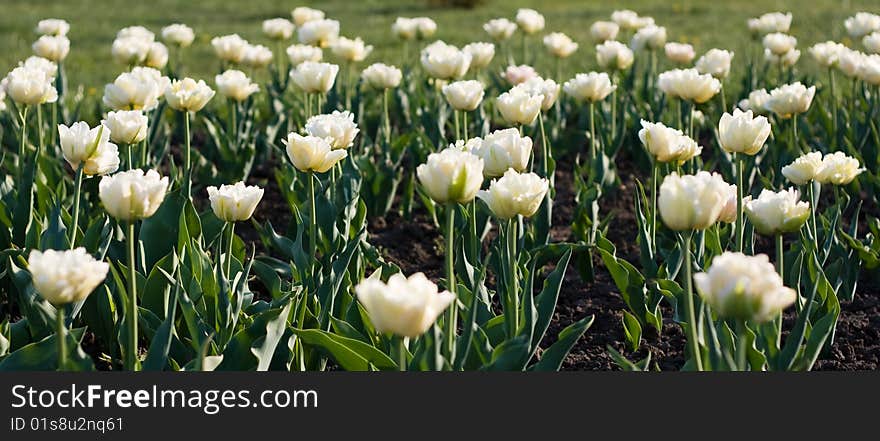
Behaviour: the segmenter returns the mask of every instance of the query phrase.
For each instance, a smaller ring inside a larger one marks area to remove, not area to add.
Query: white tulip
[[[150,51],[153,41],[136,36],[127,36],[129,37],[116,38],[113,42],[111,49],[111,54],[115,62],[122,65],[132,66],[137,65],[142,65],[145,61]]]
[[[766,102],[770,96],[766,89],[759,89],[749,93],[748,98],[741,101],[738,105],[742,110],[749,110],[756,114],[766,114],[770,111],[765,106]]]
[[[116,143],[128,145],[139,143],[145,139],[148,129],[148,117],[140,110],[124,110],[120,111],[109,111],[105,120],[104,118],[101,123],[106,127],[109,132],[110,140]]]
[[[69,23],[62,19],[44,19],[39,21],[35,29],[35,32],[40,35],[66,36],[69,31],[70,27]]]
[[[349,39],[345,37],[340,37],[330,45],[332,51],[334,55],[348,62],[357,62],[362,61],[373,51],[373,46],[365,44],[363,40],[359,37],[353,39]]]
[[[847,48],[843,45],[832,41],[828,41],[816,44],[809,49],[810,53],[820,66],[826,68],[832,67],[838,65],[840,54]]]
[[[632,66],[634,59],[634,54],[632,50],[622,43],[610,40],[596,46],[596,55],[598,64],[604,69],[609,70],[616,70],[620,71],[625,70]]]
[[[57,307],[67,304],[82,301],[104,281],[109,271],[109,264],[95,259],[84,248],[80,247],[75,249],[60,251],[49,249],[45,251],[31,250],[28,259],[28,266],[34,288],[41,297]]]
[[[143,64],[148,67],[156,69],[162,69],[167,65],[169,57],[168,49],[165,45],[159,42],[153,42],[150,46]]]
[[[534,34],[544,29],[545,25],[545,20],[543,15],[532,9],[522,8],[516,12],[516,22],[519,28],[527,34]]]
[[[437,25],[435,21],[428,17],[417,17],[413,19],[416,24],[417,33],[417,37],[422,40],[432,37],[436,33],[437,29]]]
[[[300,25],[298,31],[298,39],[300,43],[325,48],[339,37],[340,24],[337,20],[323,19],[309,21]]]
[[[21,66],[12,70],[3,81],[6,94],[16,103],[22,105],[39,105],[39,104],[56,102],[58,98],[57,91],[53,84],[53,80],[43,68],[33,67]]]
[[[860,12],[851,17],[846,19],[844,24],[849,35],[854,38],[860,38],[873,32],[880,30],[880,15],[864,12]]]
[[[863,37],[862,42],[863,45],[869,53],[876,54],[880,54],[880,31],[876,31],[872,33]]]
[[[352,146],[355,138],[359,132],[357,125],[354,121],[354,115],[348,111],[341,112],[337,111],[333,111],[333,113],[314,116],[308,119],[305,126],[305,131],[310,135],[330,140],[333,149],[345,149]]]
[[[868,84],[874,86],[880,85],[880,55],[873,55],[865,56],[858,72],[858,78]]]
[[[775,55],[780,56],[796,48],[797,40],[795,37],[778,32],[764,35],[763,42],[764,47]]]
[[[637,30],[654,24],[654,19],[650,17],[640,17],[636,12],[629,10],[617,10],[612,13],[611,20],[618,24],[622,29],[630,31]]]
[[[168,185],[168,177],[162,177],[154,170],[150,170],[145,173],[140,169],[133,169],[128,171],[117,173],[111,176],[104,176],[99,184],[99,196],[107,212],[117,220],[130,221],[148,218],[154,215],[164,200]]]
[[[843,153],[843,152],[828,153],[823,157],[821,166],[816,173],[814,179],[821,184],[842,185],[848,185],[860,174],[865,171],[865,168],[860,168],[860,164],[858,160]]]
[[[162,39],[167,43],[181,48],[190,46],[194,40],[195,34],[192,28],[184,24],[176,23],[163,27],[161,31]]]
[[[797,296],[794,290],[784,286],[784,282],[765,254],[750,256],[740,253],[726,252],[713,258],[708,270],[694,275],[694,282],[699,294],[720,317],[727,319],[745,320],[760,323],[766,322],[778,317],[782,310],[793,304]]]
[[[124,28],[117,32],[116,37],[117,39],[130,38],[138,38],[147,41],[151,42],[155,40],[155,34],[146,28],[142,26],[130,26]]]
[[[659,75],[657,83],[657,87],[669,96],[696,103],[705,103],[721,91],[721,84],[719,80],[708,74],[702,74],[694,68],[689,69],[676,69],[664,72]]]
[[[653,51],[664,47],[667,39],[667,35],[666,28],[654,25],[648,25],[638,30],[631,40],[630,46],[634,51],[647,50]]]
[[[188,77],[181,80],[174,80],[165,92],[165,98],[171,108],[176,110],[188,112],[197,112],[202,109],[216,93],[202,80],[195,81],[194,79]]]
[[[698,71],[703,74],[709,74],[718,79],[724,79],[730,74],[731,62],[734,56],[734,52],[718,49],[711,49],[699,58],[695,66]]]
[[[262,29],[264,34],[271,39],[276,40],[286,40],[291,38],[293,34],[295,26],[291,21],[284,18],[275,18],[262,21]]]
[[[664,45],[664,51],[667,58],[671,61],[678,64],[689,64],[695,57],[695,51],[692,45],[688,44],[673,42],[669,42]]]
[[[361,75],[365,83],[371,87],[379,90],[395,88],[399,86],[402,79],[402,72],[398,68],[381,63],[374,63],[365,69]]]
[[[647,151],[657,161],[661,163],[674,163],[681,164],[697,156],[702,152],[702,148],[692,139],[684,134],[679,130],[665,126],[663,123],[654,123],[643,120],[641,122],[642,128],[638,134],[640,140]]]
[[[559,58],[566,58],[573,54],[578,49],[578,45],[569,37],[563,33],[555,32],[545,36],[543,39],[543,43],[552,56]]]
[[[770,13],[766,13],[757,18],[749,19],[747,23],[749,29],[753,34],[760,35],[764,35],[776,32],[785,33],[789,32],[791,24],[793,18],[791,13],[772,12]]]
[[[296,26],[301,26],[308,22],[312,21],[321,20],[325,18],[325,13],[320,10],[307,7],[297,7],[292,10],[291,15]]]
[[[99,125],[91,129],[87,122],[76,122],[69,127],[63,124],[58,124],[59,142],[63,156],[75,171],[82,165],[85,175],[104,175],[116,171],[120,163],[117,146],[110,142],[111,130],[105,126]]]
[[[58,65],[55,63],[45,58],[37,56],[30,56],[23,62],[18,65],[30,69],[42,70],[46,76],[51,81],[56,78],[58,70]]]
[[[243,65],[255,69],[259,69],[264,68],[270,65],[274,56],[272,50],[265,46],[261,45],[249,45],[246,46],[242,56],[241,63]]]
[[[866,55],[858,51],[856,51],[846,48],[842,48],[838,55],[838,69],[848,77],[853,78],[858,76],[865,61]]]
[[[470,70],[478,70],[487,67],[491,62],[495,54],[495,47],[492,43],[476,42],[464,46],[462,50],[471,56]]]
[[[615,90],[617,86],[612,84],[609,75],[604,72],[598,73],[594,71],[589,73],[579,73],[574,78],[569,80],[564,83],[563,88],[566,93],[579,101],[588,102],[595,102],[603,100]]]
[[[809,203],[801,201],[799,192],[793,188],[776,192],[764,188],[757,198],[744,201],[744,210],[757,231],[762,234],[773,235],[798,231],[808,219],[811,213]]]
[[[446,291],[440,292],[435,284],[431,282],[421,273],[415,273],[408,278],[397,272],[389,278],[387,284],[372,278],[365,279],[355,287],[357,298],[367,312],[377,332],[387,334],[393,334],[401,337],[414,338],[423,334],[433,325],[437,318],[455,299],[455,294]]]
[[[538,77],[537,71],[533,67],[526,65],[511,65],[506,68],[504,72],[502,72],[501,76],[510,83],[515,86],[520,84],[532,78]]]
[[[421,64],[429,76],[436,79],[445,80],[450,80],[460,78],[466,74],[470,66],[472,57],[469,53],[459,50],[457,47],[447,44],[440,39],[422,50],[420,58]]]
[[[810,152],[799,157],[790,164],[782,168],[782,174],[792,183],[798,185],[806,184],[814,179],[822,166],[823,153],[817,152]]]
[[[460,203],[468,203],[474,199],[483,181],[483,172],[484,164],[482,159],[472,153],[455,148],[447,148],[437,153],[431,153],[426,162],[417,167],[417,176],[427,195],[437,203],[442,204],[449,202]]]
[[[211,41],[211,44],[216,54],[221,61],[233,63],[240,63],[244,56],[245,51],[249,44],[246,40],[242,38],[237,34],[233,34],[218,37],[214,37]]]
[[[259,86],[251,81],[245,73],[238,70],[230,69],[219,75],[215,76],[215,82],[218,91],[221,95],[239,102],[247,100],[250,95],[259,91]]]
[[[115,110],[141,110],[148,111],[154,109],[158,104],[158,100],[170,85],[170,80],[155,69],[147,67],[136,67],[129,72],[120,74],[113,82],[105,86],[103,104],[108,107]]]
[[[308,61],[304,61],[298,65],[291,71],[290,75],[292,80],[297,87],[307,93],[326,93],[332,88],[339,70],[338,66],[333,64]]]
[[[243,182],[239,182],[233,185],[222,185],[219,189],[214,186],[209,186],[207,190],[211,207],[216,217],[226,222],[231,222],[242,221],[250,219],[264,194],[264,190],[257,186],[246,186]]]
[[[751,110],[743,112],[739,109],[734,109],[733,114],[725,112],[721,117],[718,128],[718,137],[721,148],[729,153],[738,153],[753,156],[760,151],[770,134],[771,128],[769,121],[763,116],[754,116]]]
[[[295,44],[290,46],[286,49],[286,53],[292,66],[295,67],[306,61],[318,62],[322,60],[323,56],[323,52],[320,48],[312,46],[300,44]]]
[[[595,21],[590,28],[590,34],[592,39],[597,43],[602,43],[609,40],[615,40],[619,32],[620,26],[616,23],[612,21]]]
[[[520,173],[512,169],[508,169],[501,178],[492,180],[488,190],[482,190],[478,192],[477,196],[486,203],[495,217],[505,220],[520,215],[524,217],[531,217],[537,212],[549,189],[548,181],[534,173]]]
[[[796,114],[805,113],[809,108],[815,93],[815,86],[807,88],[799,82],[783,85],[771,91],[769,99],[766,101],[765,106],[768,110],[783,118],[789,118]]]
[[[665,225],[672,230],[679,231],[704,230],[717,222],[729,199],[729,185],[716,173],[701,171],[694,175],[686,175],[680,176],[675,172],[666,176],[660,187],[660,192],[657,202],[661,217]]]
[[[403,17],[397,17],[391,28],[393,33],[401,40],[412,40],[416,38],[418,33],[418,24],[414,19]]]
[[[517,27],[515,23],[505,18],[497,18],[488,21],[483,25],[483,29],[491,38],[497,42],[503,41],[509,39],[516,30]]]
[[[292,131],[283,142],[286,146],[286,151],[289,158],[295,167],[302,172],[312,172],[323,173],[329,170],[341,160],[347,156],[347,151],[343,149],[332,149],[331,144],[332,140],[328,138],[321,138],[313,136],[302,136]]]
[[[561,86],[551,79],[544,79],[540,77],[533,77],[513,87],[515,88],[520,88],[532,96],[543,96],[541,107],[543,111],[549,110],[554,104],[558,98]]]
[[[493,131],[478,142],[469,141],[465,146],[467,150],[483,159],[483,176],[488,177],[498,177],[503,175],[507,170],[512,169],[518,172],[523,172],[527,170],[532,152],[533,142],[530,137],[520,135],[518,130],[514,128]]]
[[[496,101],[496,107],[507,122],[511,124],[527,125],[533,123],[542,109],[543,95],[532,95],[521,89],[514,88],[499,96]]]
[[[476,109],[482,101],[484,94],[484,87],[481,82],[474,80],[458,81],[442,86],[442,92],[447,101],[455,110],[466,111],[472,111]]]
[[[62,35],[57,36],[49,35],[43,35],[31,46],[35,54],[42,57],[57,63],[65,59],[69,52],[70,48],[70,42],[66,36]]]
[[[728,196],[723,208],[719,214],[718,221],[726,223],[735,223],[738,215],[738,197],[737,186],[731,183],[728,187]],[[751,199],[749,195],[743,199],[746,202]]]
[[[782,55],[777,56],[768,50],[766,48],[764,54],[765,61],[772,65],[777,65],[788,68],[794,66],[800,58],[801,51],[794,49]]]

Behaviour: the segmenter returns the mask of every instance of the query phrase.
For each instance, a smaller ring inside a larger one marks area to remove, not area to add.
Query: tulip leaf
[[[293,329],[293,331],[305,344],[322,349],[337,363],[344,369],[350,371],[366,371],[375,369],[384,370],[392,370],[397,368],[397,363],[385,354],[374,347],[364,342],[316,329]]]
[[[29,344],[11,353],[0,361],[0,371],[39,371],[56,370],[58,367],[57,334],[52,334],[37,342]],[[65,369],[76,371],[94,371],[94,366],[92,360],[80,347],[79,343],[84,335],[84,327],[70,330],[65,336],[67,343],[68,360]]]
[[[595,316],[591,315],[569,325],[561,331],[556,342],[543,352],[540,360],[530,369],[536,371],[558,371],[566,357],[577,342],[589,328],[593,323]]]

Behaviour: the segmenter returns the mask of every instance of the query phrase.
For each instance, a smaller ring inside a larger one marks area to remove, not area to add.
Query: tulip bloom
[[[702,148],[692,139],[679,130],[665,126],[663,123],[654,123],[643,120],[641,122],[642,128],[638,134],[640,140],[647,151],[658,163],[669,163],[682,164],[691,159],[701,154]]]
[[[304,136],[291,132],[283,142],[286,146],[286,152],[294,167],[303,172],[312,172],[323,173],[328,171],[341,160],[347,156],[347,151],[343,149],[333,149],[331,144],[332,140],[328,138],[323,138],[310,135]]]
[[[721,91],[721,84],[719,80],[708,74],[702,74],[695,69],[674,69],[660,74],[658,78],[657,85],[662,91],[671,97],[679,98],[686,101],[699,104],[707,102],[718,93]]]
[[[417,166],[417,176],[425,191],[434,201],[440,204],[451,203],[466,203],[473,200],[482,183],[484,164],[483,159],[471,153],[452,148],[446,148],[440,152],[430,154],[426,163]]]
[[[742,153],[751,157],[760,151],[770,134],[771,129],[770,124],[766,117],[762,116],[753,117],[753,113],[749,111],[744,112],[736,108],[732,114],[724,112],[719,122],[718,131],[720,146],[729,153]]]
[[[471,56],[471,63],[469,69],[472,71],[478,72],[489,65],[494,57],[495,53],[495,46],[491,43],[477,42],[465,45],[462,49],[463,51]]]
[[[793,16],[791,13],[772,12],[770,13],[766,13],[757,18],[752,18],[747,21],[748,28],[753,34],[760,35],[764,35],[776,32],[783,33],[789,32]]]
[[[184,24],[177,23],[163,27],[161,33],[162,38],[165,42],[181,48],[190,46],[194,40],[195,36],[193,29]]]
[[[632,50],[622,43],[610,40],[596,46],[596,55],[598,64],[604,69],[615,71],[622,71],[631,67],[634,61],[634,54]]]
[[[590,34],[592,39],[597,43],[603,43],[603,42],[616,39],[620,29],[620,26],[616,23],[612,21],[597,21],[592,24],[590,28]]]
[[[290,76],[296,86],[308,94],[325,94],[332,88],[339,70],[338,66],[333,64],[308,61],[304,61],[298,65],[291,72]]]
[[[503,220],[508,220],[520,215],[524,217],[531,217],[536,213],[549,188],[549,184],[547,180],[533,173],[521,173],[509,168],[500,179],[493,179],[488,190],[480,190],[477,196],[485,202],[495,216]]]
[[[734,56],[734,52],[718,49],[711,49],[702,56],[698,60],[695,66],[698,71],[702,74],[709,74],[720,80],[726,79],[730,72],[731,62]]]
[[[312,21],[321,20],[325,18],[325,13],[320,10],[308,7],[304,7],[297,7],[292,10],[291,15],[296,26],[302,26],[306,23]]]
[[[483,29],[491,38],[497,42],[500,42],[509,39],[517,29],[517,25],[511,21],[505,18],[498,18],[490,20],[483,25]]]
[[[259,86],[251,81],[244,72],[231,69],[220,75],[215,76],[215,83],[220,94],[235,101],[240,102],[247,100],[252,94],[259,91]]]
[[[246,40],[242,38],[237,34],[224,35],[226,36],[215,37],[211,40],[211,44],[216,54],[221,61],[229,63],[240,63],[244,55],[244,51],[249,44]]]
[[[295,26],[291,21],[284,18],[275,18],[262,21],[262,29],[264,34],[272,40],[286,40],[292,37]]]
[[[472,58],[470,54],[444,42],[439,40],[427,46],[421,52],[420,60],[422,66],[430,77],[442,80],[451,80],[460,78],[466,74],[470,66]]]
[[[64,36],[69,32],[70,26],[68,22],[62,19],[46,19],[40,20],[34,30],[37,34],[41,35]]]
[[[69,52],[70,46],[70,42],[66,36],[60,35],[62,36],[43,35],[31,46],[35,54],[42,57],[57,63],[61,62],[65,59]]]
[[[660,187],[660,193],[658,201],[660,215],[667,227],[675,231],[704,230],[716,223],[728,199],[728,186],[718,174],[701,171],[694,175],[685,175],[681,176],[674,172],[666,177]]]
[[[361,75],[365,83],[371,87],[379,90],[395,88],[399,86],[402,79],[402,74],[401,70],[395,67],[381,63],[375,63],[364,69]]]
[[[91,129],[86,122],[76,122],[69,127],[62,124],[58,126],[60,144],[63,156],[73,169],[78,170],[81,166],[83,172],[88,175],[105,175],[116,171],[120,163],[117,146],[110,142],[111,130],[101,124]]]
[[[521,135],[517,129],[511,128],[495,131],[484,137],[480,143],[472,145],[468,150],[484,160],[483,176],[488,177],[498,177],[504,175],[508,170],[512,169],[518,172],[523,172],[527,170],[532,153],[533,143],[530,137]]]
[[[144,67],[135,67],[131,71],[120,74],[113,82],[105,86],[102,102],[106,106],[114,110],[139,110],[150,111],[157,107],[159,99],[170,85],[170,80],[154,68]]]
[[[815,175],[814,179],[821,184],[844,185],[848,185],[860,174],[865,171],[865,168],[860,168],[860,164],[858,160],[838,151],[839,152],[829,153],[823,157],[821,165]]]
[[[844,23],[848,34],[853,38],[857,39],[876,31],[880,30],[880,15],[866,12],[860,12],[846,19]]]
[[[354,121],[354,115],[348,111],[341,112],[335,111],[331,114],[318,115],[310,117],[305,126],[305,130],[309,135],[327,139],[329,140],[333,149],[345,149],[352,146],[355,138],[360,131]]]
[[[767,235],[776,235],[798,231],[810,216],[810,204],[799,200],[800,194],[795,188],[775,192],[764,188],[757,198],[747,201],[745,205],[745,212],[759,233]]]
[[[455,295],[448,291],[439,292],[437,285],[431,282],[421,273],[415,273],[408,278],[397,272],[389,278],[387,284],[373,278],[365,279],[354,288],[357,298],[363,306],[377,332],[391,334],[402,337],[415,338],[425,333],[434,323],[439,315],[455,301]]]
[[[555,32],[544,37],[543,42],[545,46],[552,56],[559,58],[566,58],[573,54],[578,48],[578,44],[573,41],[570,37],[562,33]]]
[[[291,65],[295,68],[305,61],[320,62],[324,56],[321,48],[300,44],[295,44],[290,46],[285,50]]]
[[[496,101],[496,106],[504,119],[510,124],[527,125],[534,122],[541,110],[543,101],[543,95],[532,96],[521,89],[514,88],[499,96]]]
[[[443,94],[449,104],[457,111],[470,111],[475,110],[482,100],[484,95],[484,88],[482,83],[474,80],[468,81],[460,81],[444,85],[442,89]]]
[[[797,40],[795,37],[778,32],[765,35],[762,41],[765,48],[775,55],[780,56],[796,48]]]
[[[323,48],[327,46],[339,37],[340,24],[337,20],[323,19],[317,19],[301,24],[298,30],[298,39],[300,43]]]
[[[695,57],[695,52],[692,45],[688,44],[673,42],[669,42],[664,45],[664,53],[669,60],[675,63],[684,65],[690,63]]]

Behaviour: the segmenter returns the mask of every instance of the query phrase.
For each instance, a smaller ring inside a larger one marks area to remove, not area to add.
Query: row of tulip
[[[194,30],[180,23],[162,28],[161,38],[174,47],[175,63],[152,32],[140,26],[121,29],[111,47],[114,60],[129,68],[104,88],[105,117],[93,128],[65,87],[63,61],[69,51],[68,24],[56,18],[39,22],[35,54],[6,75],[1,89],[11,105],[2,125],[18,142],[6,155],[2,219],[4,322],[0,327],[0,369],[90,369],[95,365],[80,347],[86,327],[101,344],[97,357],[123,369],[325,369],[330,361],[345,369],[556,369],[594,320],[587,316],[564,329],[552,345],[543,344],[570,261],[589,279],[597,252],[628,305],[622,322],[631,350],[639,347],[645,325],[662,331],[661,300],[668,299],[688,336],[688,370],[809,369],[833,339],[840,298],[853,298],[862,261],[876,266],[880,250],[870,234],[860,240],[859,176],[874,202],[879,143],[875,122],[879,58],[828,41],[809,50],[820,66],[829,70],[830,96],[794,80],[800,52],[789,34],[792,14],[771,13],[748,22],[764,49],[764,61],[749,60],[744,98],[728,109],[726,90],[734,53],[714,48],[696,60],[693,46],[667,41],[666,29],[631,11],[618,11],[591,27],[600,72],[581,73],[559,85],[560,65],[579,45],[560,32],[547,34],[542,42],[556,62],[555,80],[539,76],[528,48],[546,22],[536,10],[519,9],[515,21],[494,18],[483,27],[495,43],[475,42],[460,49],[441,41],[424,44],[438,29],[430,18],[397,18],[391,29],[402,41],[403,66],[376,63],[355,72],[373,49],[359,38],[340,37],[340,25],[316,9],[296,8],[291,17],[266,20],[262,29],[277,49],[252,44],[235,34],[210,40],[223,68],[213,81],[226,103],[211,105],[216,93],[205,81],[186,77],[183,50],[194,42]],[[366,218],[388,214],[396,200],[405,219],[422,209],[444,233],[445,292],[420,273],[406,276],[369,243]],[[628,161],[649,172],[650,198],[638,187],[636,202],[640,269],[618,255],[608,236],[609,219],[600,217],[600,198],[618,188],[617,162]],[[247,185],[255,163],[268,165],[291,219],[280,234],[271,223],[250,222],[262,240],[261,253],[235,234],[236,224],[251,220],[265,189]],[[572,225],[573,243],[551,241],[556,157],[573,157],[578,205]],[[864,50],[875,53],[880,17],[860,12],[845,23],[848,32],[863,39]],[[757,248],[755,232],[775,238],[775,266]],[[622,369],[648,369],[650,358],[634,363],[609,347]],[[795,323],[783,344],[783,309],[796,304]],[[852,80],[850,96],[834,90],[836,69]],[[494,74],[495,45],[506,50],[508,68]],[[833,188],[835,203],[819,211],[822,184]],[[656,55],[662,48],[672,69],[660,72]],[[515,57],[509,39],[522,32],[521,53]],[[412,39],[421,46],[416,64],[407,53]],[[323,48],[330,48],[341,65],[323,62]],[[295,34],[299,40],[280,57],[281,46]],[[250,77],[264,69],[266,81],[260,85]],[[800,233],[785,249],[784,234]],[[702,147],[709,139],[719,144],[715,151]],[[629,46],[615,40],[627,34],[632,36]],[[778,65],[779,76],[760,73]]]

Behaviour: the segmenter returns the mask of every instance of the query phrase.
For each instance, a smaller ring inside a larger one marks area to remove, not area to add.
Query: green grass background
[[[618,1],[552,0],[545,1],[489,0],[472,10],[433,7],[423,0],[327,0],[323,1],[233,0],[146,0],[138,1],[104,0],[4,0],[0,17],[0,69],[5,72],[31,54],[30,46],[36,37],[32,29],[40,18],[61,17],[71,23],[71,52],[65,64],[71,86],[83,85],[88,94],[100,94],[104,83],[110,81],[125,68],[111,61],[110,46],[117,30],[128,25],[144,25],[158,34],[162,26],[176,22],[186,23],[195,29],[197,36],[193,46],[186,51],[186,63],[190,75],[210,80],[220,66],[210,48],[210,37],[230,33],[238,33],[253,43],[270,44],[261,32],[261,20],[275,17],[289,17],[294,6],[305,5],[319,7],[340,21],[343,36],[360,36],[377,48],[367,61],[399,62],[401,45],[390,33],[390,25],[396,16],[430,16],[440,24],[436,37],[456,44],[489,40],[481,26],[488,19],[502,16],[512,18],[519,7],[534,7],[546,16],[546,32],[559,31],[567,33],[580,43],[581,48],[565,65],[565,75],[595,69],[593,45],[589,38],[589,26],[594,21],[608,18],[614,9],[630,8],[644,15],[650,15],[667,28],[669,40],[693,43],[700,53],[713,47],[731,49],[740,54],[734,60],[734,72],[745,59],[745,49],[750,40],[745,24],[746,19],[772,10],[792,11],[795,17],[792,32],[798,38],[802,56],[798,65],[805,68],[812,64],[806,49],[813,42],[835,39],[859,48],[860,43],[847,40],[842,20],[859,10],[880,12],[878,0],[798,0],[780,1],[716,0],[640,0]]]

